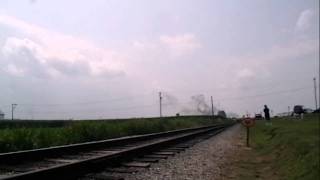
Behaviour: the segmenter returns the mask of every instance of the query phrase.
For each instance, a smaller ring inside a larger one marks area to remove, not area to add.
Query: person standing
[[[268,125],[270,124],[271,126],[270,119],[270,111],[268,107],[266,106],[268,105],[264,105],[264,111],[263,109],[265,117],[265,118],[267,122],[267,126]]]

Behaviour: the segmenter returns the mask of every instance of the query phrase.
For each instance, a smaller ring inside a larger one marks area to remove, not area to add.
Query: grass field
[[[272,120],[272,126],[266,126],[264,121],[260,121],[252,130],[252,140],[253,150],[255,150],[257,154],[256,158],[264,158],[271,163],[267,164],[271,168],[267,171],[275,172],[278,178],[291,180],[295,179],[300,180],[312,180],[319,179],[319,136],[319,115],[315,114],[310,114],[305,116],[304,120],[302,120],[290,117],[284,118],[277,118]]]
[[[202,126],[217,123],[218,119],[213,120],[208,116],[181,116],[179,117],[166,117],[161,119],[157,118],[130,119],[122,120],[103,120],[69,121],[32,121],[28,120],[12,121],[0,121],[0,153],[14,151],[47,147],[68,144],[99,140],[131,135],[144,134],[185,128]]]

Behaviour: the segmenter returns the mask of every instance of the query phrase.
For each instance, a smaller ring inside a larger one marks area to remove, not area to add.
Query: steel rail
[[[221,124],[213,126],[196,128],[193,129],[191,128],[178,131],[172,131],[164,133],[159,133],[149,134],[149,136],[157,137],[163,135],[171,135],[178,134],[177,136],[158,141],[131,147],[105,155],[94,156],[90,158],[76,162],[53,166],[46,168],[41,169],[18,174],[2,178],[2,180],[27,179],[74,179],[84,174],[92,172],[98,171],[107,166],[111,166],[120,162],[126,159],[128,159],[149,153],[156,150],[170,146],[177,143],[191,139],[197,136],[205,134],[211,132],[215,132],[217,133],[221,131],[232,124],[224,125]],[[106,142],[120,141],[122,144],[126,140],[134,139],[137,138],[141,140],[149,139],[147,135],[138,135],[140,136],[131,137],[119,138],[111,140],[101,141],[103,142],[87,143],[88,144],[92,144]],[[52,151],[56,152],[58,148],[56,147],[54,148],[49,148],[43,149],[40,151]],[[74,149],[71,151],[77,150],[81,144],[77,144],[75,147],[74,145],[66,146]],[[22,154],[27,151],[21,152],[9,153],[12,158],[14,154]],[[27,154],[36,152],[36,150],[32,150],[27,152]],[[119,145],[119,143],[115,143],[115,144]],[[64,145],[63,148],[67,148]],[[94,145],[93,147],[98,147]]]
[[[147,134],[141,135],[127,136],[123,137],[104,140],[73,144],[67,145],[57,146],[45,148],[29,150],[20,151],[4,153],[0,153],[0,166],[4,161],[7,164],[16,164],[25,161],[41,159],[54,156],[58,156],[68,154],[76,153],[93,149],[97,149],[115,146],[120,146],[125,144],[139,141],[143,141],[164,136],[167,136],[182,133],[190,132],[196,130],[205,129],[211,127],[218,127],[224,124],[215,124],[217,125],[199,127],[195,128],[189,128],[183,129],[164,132]]]

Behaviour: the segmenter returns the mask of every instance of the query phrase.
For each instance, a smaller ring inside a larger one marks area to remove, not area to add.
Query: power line
[[[270,92],[266,93],[251,95],[245,96],[229,97],[224,98],[216,99],[217,101],[221,101],[238,100],[245,100],[249,98],[251,99],[256,98],[267,96],[277,95],[280,94],[293,93],[298,92],[304,90],[311,89],[310,85],[309,87],[305,87],[292,89],[283,90]],[[187,101],[185,102],[173,104],[163,104],[167,106],[174,105],[180,105],[185,104],[192,103],[192,101]]]
[[[98,110],[94,109],[93,111],[91,110],[85,109],[87,110],[81,110],[65,111],[58,111],[60,110],[52,111],[33,111],[33,113],[51,113],[80,113],[78,112],[85,113],[96,113],[107,110],[118,111],[125,111],[134,109],[138,109],[153,108],[156,106],[159,106],[156,104],[150,104],[148,105],[132,106],[125,107],[119,108],[102,108],[102,110]],[[25,113],[27,113],[26,111]],[[21,111],[20,112],[21,114]]]
[[[309,87],[305,87],[301,88],[291,89],[276,91],[260,94],[245,96],[234,97],[228,98],[226,98],[216,99],[220,101],[233,100],[239,100],[249,98],[254,98],[266,96],[281,94],[290,93],[296,92],[308,89],[311,89],[310,85]]]
[[[60,106],[77,105],[82,105],[99,104],[108,103],[118,101],[124,101],[129,99],[133,99],[141,97],[146,97],[146,94],[143,95],[129,96],[120,97],[116,98],[112,98],[104,100],[92,101],[81,101],[77,102],[63,103],[41,103],[37,104],[25,103],[19,103],[19,105],[28,106]],[[148,95],[152,95],[152,93],[148,93]]]
[[[113,102],[120,101],[126,101],[130,99],[134,99],[142,97],[146,97],[147,95],[151,95],[155,93],[146,93],[144,94],[132,96],[128,96],[113,98],[108,99],[104,100],[90,101],[84,101],[65,103],[41,103],[37,104],[27,103],[19,103],[20,106],[31,106],[35,107],[36,106],[60,106],[79,105],[84,105],[101,104]],[[215,88],[216,91],[217,90],[225,90],[240,89],[242,88]],[[279,82],[277,83],[272,83],[275,84],[281,83]],[[256,88],[251,88],[254,89],[258,89]],[[214,90],[215,89],[210,89],[210,90]],[[225,99],[227,98],[222,98]],[[269,85],[268,87],[270,87]],[[229,97],[228,99],[230,99]],[[220,100],[219,98],[218,100]],[[180,94],[180,91],[179,92]]]
[[[105,110],[112,111],[124,111],[132,109],[136,109],[153,108],[158,105],[155,103],[153,104],[142,105],[134,106],[123,107],[113,108],[102,108],[103,110],[96,110],[92,111],[87,109],[86,110],[66,111],[58,111],[60,110],[54,111],[33,111],[33,113],[41,114],[45,113],[49,114],[50,113],[74,113],[78,112],[87,113],[95,113],[102,112]],[[217,99],[219,101],[238,100],[245,100],[249,98],[251,99],[266,96],[276,95],[279,94],[292,93],[300,91],[307,89],[310,89],[310,85],[309,87],[305,87],[292,89],[288,89],[279,91],[276,91],[259,94],[244,96],[233,97],[229,97]],[[162,100],[163,100],[162,94],[160,93],[159,92],[160,106],[160,116],[162,116],[162,105],[169,106],[174,106],[178,105],[189,104],[193,101],[175,103],[173,104],[163,104]],[[213,106],[213,102],[212,100],[212,104]],[[21,113],[21,111],[18,112]]]
[[[222,87],[212,88],[202,89],[202,91],[210,92],[214,91],[218,91],[220,90],[226,92],[224,91],[237,90],[241,90],[245,89],[254,90],[260,89],[271,88],[273,89],[275,86],[284,84],[290,82],[296,82],[297,80],[298,79],[285,79],[287,80],[279,81],[274,81],[258,85],[251,86],[237,87]],[[184,92],[190,92],[199,93],[199,91],[195,90],[187,90],[188,88],[183,89],[185,90],[179,90],[179,93]],[[306,82],[309,79],[305,78],[300,78],[299,80],[302,80]],[[306,86],[309,84],[305,84]],[[172,91],[171,92],[172,94]]]

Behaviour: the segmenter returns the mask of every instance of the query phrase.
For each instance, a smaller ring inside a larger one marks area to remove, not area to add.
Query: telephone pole
[[[12,104],[11,108],[12,116],[12,120],[14,120],[14,109],[16,108],[17,104]]]
[[[313,78],[314,84],[314,90],[315,104],[315,109],[318,109],[317,94],[317,89],[316,82],[316,78],[315,77]],[[320,103],[320,102],[319,101],[319,103]]]
[[[213,101],[213,97],[211,95],[211,109],[212,117],[214,120],[214,114]]]
[[[318,98],[320,104],[320,58],[318,58],[319,69],[318,70],[318,84],[319,82],[318,87],[318,89],[319,93],[318,91],[319,95],[318,93],[319,97],[318,95],[319,100]],[[320,116],[318,116],[319,118],[320,121]],[[319,104],[319,106],[320,106],[320,105]]]
[[[160,119],[162,116],[162,96],[160,91],[159,94],[159,98],[160,112]]]

